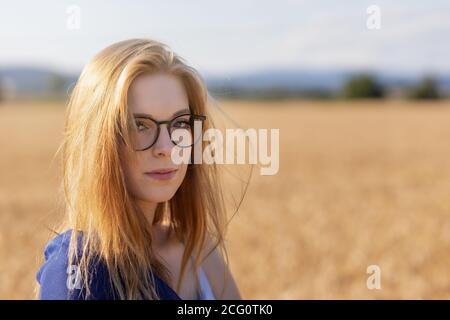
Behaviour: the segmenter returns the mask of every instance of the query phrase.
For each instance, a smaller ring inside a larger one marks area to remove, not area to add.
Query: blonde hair
[[[97,256],[105,263],[112,284],[120,299],[159,299],[155,287],[154,272],[167,282],[171,276],[167,268],[158,260],[153,251],[151,226],[128,192],[126,187],[119,154],[119,145],[123,140],[129,147],[130,141],[131,116],[127,106],[128,89],[135,78],[143,73],[166,72],[177,76],[182,80],[188,96],[191,113],[208,115],[203,130],[214,127],[207,109],[208,95],[204,82],[198,73],[163,43],[146,39],[132,39],[113,44],[100,52],[85,66],[71,95],[66,115],[63,142],[61,146],[63,159],[63,186],[66,220],[61,229],[73,229],[69,252],[69,261],[78,260],[84,284],[88,294],[92,271],[88,268]],[[224,240],[227,225],[224,200],[220,187],[219,176],[216,165],[198,165],[190,164],[183,182],[172,199],[157,206],[153,223],[167,222],[177,238],[184,243],[185,249],[182,259],[181,271],[177,284],[178,292],[190,256],[194,254],[194,267],[196,271],[202,260],[202,252],[206,243],[212,241],[211,251],[217,247],[228,263]],[[78,241],[76,231],[82,231],[82,245]]]

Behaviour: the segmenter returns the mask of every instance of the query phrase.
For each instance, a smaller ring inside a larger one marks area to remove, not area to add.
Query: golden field
[[[228,246],[231,268],[244,299],[368,299],[411,298],[450,299],[450,102],[394,102],[321,102],[299,101],[273,102],[222,102],[222,108],[244,127],[280,129],[280,170],[276,176],[259,176],[259,168],[255,168],[246,197],[238,213],[231,222],[228,237]],[[36,272],[41,261],[43,248],[50,235],[47,227],[53,227],[61,218],[61,204],[59,200],[59,157],[52,161],[61,139],[64,113],[62,104],[13,104],[0,107],[0,299],[32,299]],[[381,290],[369,290],[366,285],[368,265],[378,265],[381,270]]]

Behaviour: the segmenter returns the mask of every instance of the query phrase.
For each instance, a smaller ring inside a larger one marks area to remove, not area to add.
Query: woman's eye
[[[148,129],[144,124],[140,123],[136,123],[136,124],[138,131],[142,131]]]
[[[174,127],[177,128],[189,128],[190,126],[190,122],[188,121],[178,121],[174,123]]]

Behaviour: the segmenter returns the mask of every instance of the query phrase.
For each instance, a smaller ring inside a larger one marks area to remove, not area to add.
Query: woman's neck
[[[154,218],[157,206],[157,203],[136,199],[136,201],[135,199],[137,205],[144,215],[149,223],[151,224],[149,225],[153,225]]]

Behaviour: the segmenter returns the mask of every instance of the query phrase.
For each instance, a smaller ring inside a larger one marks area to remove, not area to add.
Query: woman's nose
[[[153,149],[154,156],[159,157],[163,157],[170,156],[171,154],[172,149],[174,146],[172,141],[171,140],[170,135],[167,129],[167,124],[165,124],[160,126],[160,132],[159,136],[152,149]]]

